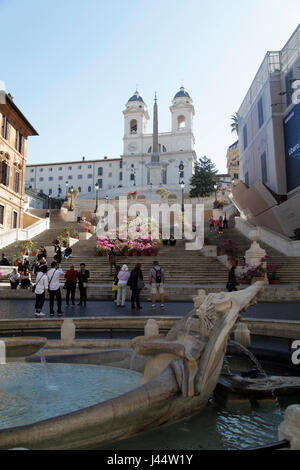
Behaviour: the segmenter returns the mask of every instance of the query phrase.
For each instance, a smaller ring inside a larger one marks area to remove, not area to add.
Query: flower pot
[[[125,257],[129,257],[130,256],[130,252],[126,251],[125,253],[124,251],[124,255]]]
[[[34,251],[33,253],[32,251],[32,256],[36,257],[38,254],[38,252]]]
[[[279,285],[280,284],[280,280],[271,280],[269,281],[270,285]]]
[[[253,283],[263,281],[265,281],[265,278],[263,277],[253,277]]]
[[[16,260],[14,263],[14,266],[18,266],[19,264],[18,260],[17,262]]]
[[[242,285],[249,285],[250,284],[250,280],[241,280],[238,282]]]

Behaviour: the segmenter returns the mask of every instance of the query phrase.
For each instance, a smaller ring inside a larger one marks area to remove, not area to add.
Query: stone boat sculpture
[[[146,431],[190,417],[205,407],[217,384],[221,371],[229,337],[239,319],[241,313],[254,303],[264,288],[264,282],[259,282],[241,292],[211,294],[206,296],[204,291],[199,291],[199,295],[195,300],[195,308],[188,316],[176,324],[164,338],[160,336],[137,338],[132,343],[138,358],[141,354],[146,360],[142,385],[128,393],[102,403],[68,414],[26,426],[0,431],[0,449],[18,448],[39,449],[83,449],[94,448],[118,440],[125,439]]]

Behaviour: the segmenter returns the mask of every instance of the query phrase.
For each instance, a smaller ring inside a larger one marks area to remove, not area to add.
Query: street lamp
[[[97,214],[98,208],[98,198],[99,188],[99,184],[97,183],[95,184],[96,196],[96,204],[94,213]]]
[[[183,180],[180,184],[181,185],[182,193],[182,211],[184,214],[184,194],[185,184]]]
[[[70,211],[72,212],[74,211],[73,206],[73,195],[74,189],[72,185],[70,188],[71,199],[70,206]]]
[[[67,197],[69,183],[67,180],[65,184],[66,186],[66,199]]]
[[[217,201],[217,195],[218,185],[215,184],[214,186],[215,194],[215,201]]]

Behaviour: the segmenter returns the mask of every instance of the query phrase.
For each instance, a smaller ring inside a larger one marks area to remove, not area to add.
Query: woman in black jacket
[[[141,311],[142,308],[140,304],[140,293],[142,289],[144,286],[143,275],[141,269],[141,264],[137,264],[133,270],[132,270],[128,283],[132,291],[131,302],[132,309],[135,309],[135,304],[136,302],[137,309]]]
[[[231,292],[233,291],[237,291],[236,285],[237,287],[239,284],[237,281],[235,272],[236,266],[232,266],[232,267],[229,272],[228,281],[227,286],[226,286],[228,291]]]
[[[88,280],[90,276],[90,272],[86,269],[86,265],[82,262],[80,265],[80,270],[77,275],[78,280],[78,284],[80,292],[80,301],[78,305],[81,306],[84,304],[84,306],[86,306],[87,298],[87,294]]]

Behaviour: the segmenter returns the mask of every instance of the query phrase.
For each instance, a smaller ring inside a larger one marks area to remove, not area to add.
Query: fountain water
[[[250,352],[247,348],[236,341],[232,340],[231,343],[235,346],[243,353],[249,357],[250,359],[255,365],[256,366],[260,373],[266,377],[268,377],[266,373],[262,367],[260,363],[254,355],[254,354]]]

